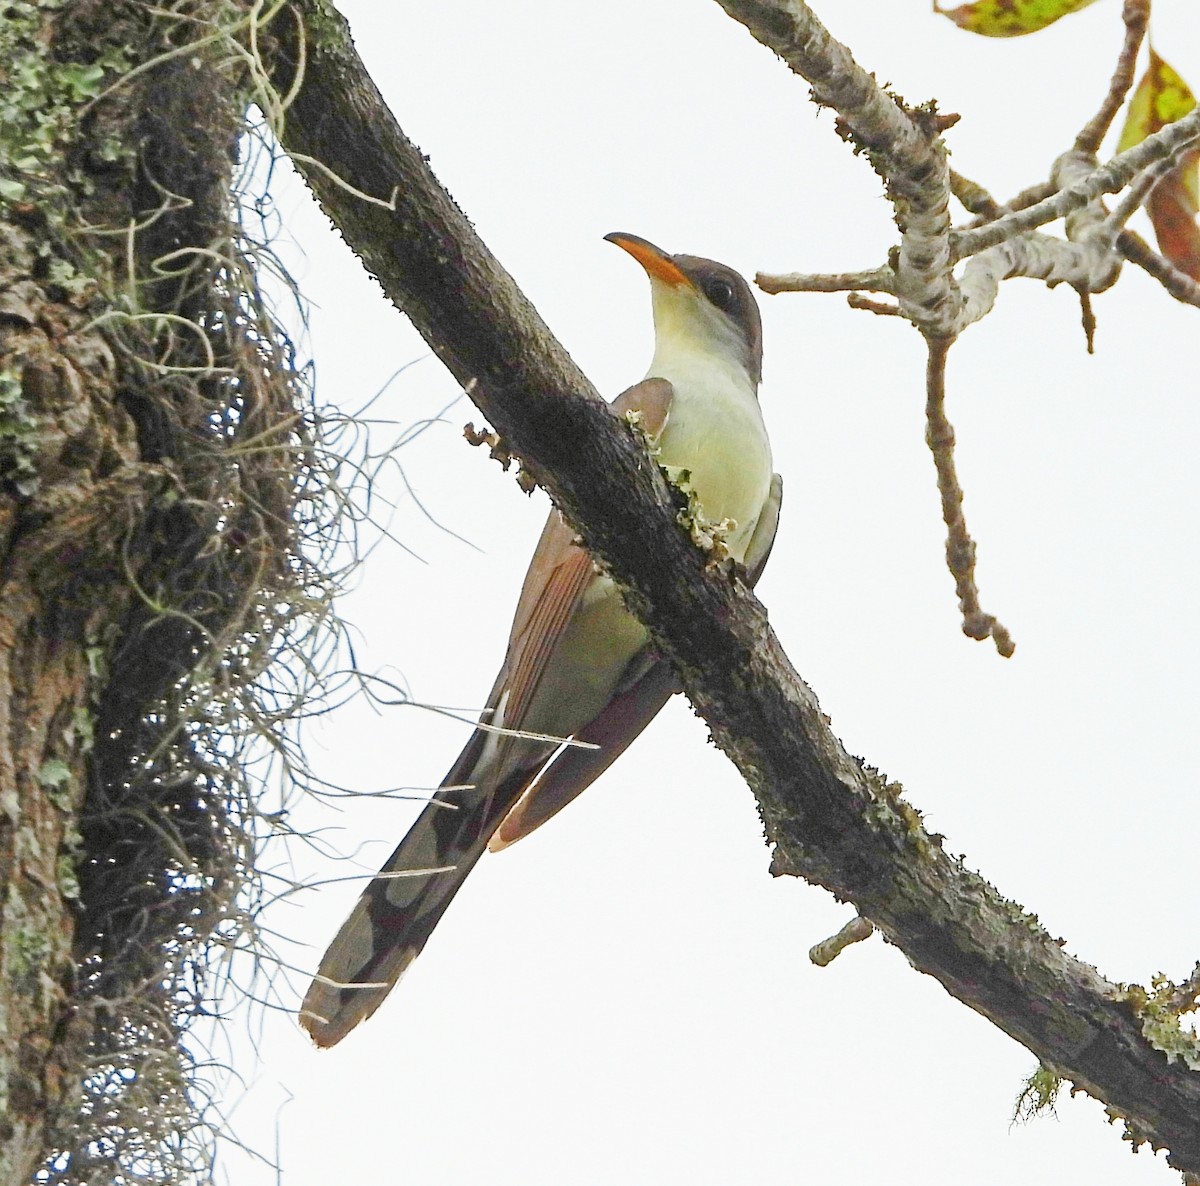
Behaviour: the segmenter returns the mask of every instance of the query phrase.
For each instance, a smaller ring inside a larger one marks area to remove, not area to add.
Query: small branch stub
[[[865,918],[857,916],[840,929],[838,933],[811,947],[809,951],[809,957],[812,963],[820,967],[828,966],[845,948],[868,938],[874,931],[873,925]]]
[[[463,437],[472,447],[488,446],[491,457],[501,464],[503,470],[507,472],[514,461],[517,466],[516,480],[519,487],[528,495],[537,487],[537,482],[530,473],[521,466],[519,459],[514,456],[498,433],[488,429],[476,429],[472,422],[468,422],[463,429]]]

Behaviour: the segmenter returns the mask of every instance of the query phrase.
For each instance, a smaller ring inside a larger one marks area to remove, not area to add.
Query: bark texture
[[[86,782],[85,761],[93,686],[86,651],[112,613],[129,599],[114,562],[123,527],[145,506],[147,487],[111,476],[137,463],[134,426],[112,397],[116,370],[113,354],[97,332],[77,332],[86,320],[81,312],[53,299],[36,277],[36,238],[10,225],[5,233],[0,268],[0,371],[9,381],[5,428],[6,497],[0,509],[0,555],[3,559],[3,587],[0,593],[0,876],[4,886],[0,923],[0,1181],[22,1182],[44,1155],[46,1118],[63,1110],[77,1074],[79,1052],[63,1033],[63,1008],[74,980],[75,903],[79,891],[71,853]],[[12,496],[20,486],[32,494]]]
[[[0,19],[0,579],[0,1183],[49,1182],[178,1181],[202,1159],[180,1032],[202,999],[202,944],[228,918],[245,857],[245,824],[231,814],[231,776],[206,756],[196,670],[221,671],[228,682],[257,660],[249,636],[261,590],[279,584],[290,542],[294,477],[287,454],[254,463],[238,445],[290,424],[294,410],[288,360],[248,289],[231,220],[231,190],[249,89],[248,71],[236,52],[254,7],[240,2],[159,6],[135,0],[45,0],[8,5]]]
[[[1131,1139],[1169,1148],[1172,1165],[1200,1171],[1200,1084],[1194,1047],[1146,993],[1107,982],[1090,966],[1072,957],[1027,913],[942,850],[895,784],[844,751],[813,695],[787,661],[760,605],[728,567],[710,567],[676,522],[674,497],[633,436],[603,413],[591,388],[439,185],[419,151],[405,138],[358,60],[339,17],[323,0],[298,0],[293,9],[304,25],[306,69],[283,135],[318,198],[355,251],[417,328],[627,591],[628,601],[676,663],[688,695],[755,793],[774,853],[773,871],[806,877],[852,903],[924,972],[1032,1050],[1045,1065],[1102,1100],[1126,1120]],[[301,53],[294,33],[286,44],[276,84],[286,91]],[[365,202],[331,180],[328,171],[382,202]]]

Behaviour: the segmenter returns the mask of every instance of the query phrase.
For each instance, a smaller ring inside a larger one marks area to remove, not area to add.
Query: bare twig
[[[1052,181],[1047,180],[1030,186],[1021,191],[1006,204],[1009,211],[1021,211],[1053,195],[1057,188]]]
[[[874,933],[874,927],[870,922],[860,916],[856,916],[835,934],[810,948],[809,957],[811,962],[820,967],[828,966],[846,947],[864,940]]]
[[[1110,242],[1115,243],[1128,221],[1146,202],[1157,185],[1178,167],[1178,156],[1173,156],[1158,162],[1144,171],[1131,183],[1113,210],[1105,219],[1104,233]]]
[[[967,211],[986,220],[993,220],[1002,216],[1008,210],[999,204],[984,187],[951,169],[949,174],[952,193]]]
[[[883,316],[903,316],[901,309],[898,305],[873,300],[857,292],[851,292],[847,298],[847,303],[851,308],[864,311]]]
[[[891,268],[885,267],[859,272],[835,274],[816,274],[794,273],[784,274],[756,273],[756,284],[765,292],[772,294],[787,292],[820,292],[865,291],[893,294],[895,290],[895,275]]]
[[[1200,138],[1200,106],[1181,119],[1170,124],[1053,195],[1022,210],[1016,211],[982,227],[955,232],[951,235],[954,260],[963,259],[1020,234],[1030,231],[1064,217],[1106,194],[1119,192],[1144,170],[1159,161],[1171,157]]]
[[[954,234],[973,229],[989,224],[1005,214],[1024,209],[1053,195],[1059,187],[1052,181],[1048,180],[1028,187],[1021,191],[1006,203],[1002,204],[997,203],[993,211],[982,211],[966,226],[955,228]],[[974,184],[966,181],[967,185]]]
[[[1081,323],[1084,330],[1087,349],[1088,354],[1095,354],[1094,346],[1097,324],[1091,301],[1091,293],[1085,290],[1079,292],[1081,308]]]
[[[1200,307],[1200,284],[1157,252],[1136,232],[1124,230],[1117,239],[1117,247],[1127,260],[1142,268],[1162,284],[1167,293],[1180,302]]]
[[[1041,234],[1028,234],[999,244],[969,260],[960,281],[963,303],[960,325],[964,328],[985,316],[993,307],[1001,281],[1018,276],[1041,280],[1051,287],[1066,283],[1081,291],[1098,292],[1110,286],[1121,261],[1115,252],[1103,250],[1098,243],[1073,243]]]
[[[1105,100],[1097,113],[1080,132],[1074,145],[1078,151],[1094,156],[1099,150],[1101,144],[1133,83],[1137,57],[1144,38],[1150,15],[1151,0],[1125,0],[1122,16],[1125,24],[1125,38]]]
[[[1001,656],[1011,657],[1015,650],[1015,644],[1005,627],[993,616],[982,611],[974,575],[976,547],[968,532],[962,510],[963,495],[957,479],[953,453],[955,441],[954,431],[945,414],[945,364],[952,340],[931,338],[928,342],[927,382],[927,421],[926,440],[934,459],[944,522],[947,528],[946,559],[954,578],[963,620],[962,630],[969,637],[979,640],[991,637]]]

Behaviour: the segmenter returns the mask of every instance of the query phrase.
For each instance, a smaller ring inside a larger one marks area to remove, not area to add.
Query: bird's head
[[[644,239],[628,233],[614,232],[604,237],[626,251],[642,264],[650,280],[658,354],[685,351],[694,356],[709,354],[742,368],[756,387],[762,378],[762,329],[758,306],[750,287],[741,275],[725,265],[701,257],[669,254]]]

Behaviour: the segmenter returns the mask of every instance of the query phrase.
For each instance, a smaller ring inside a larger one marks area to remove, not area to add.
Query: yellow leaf
[[[1066,16],[1090,5],[1095,0],[977,0],[952,9],[944,9],[934,0],[934,11],[946,16],[962,28],[983,36],[1000,37],[1018,36],[1038,31]]]
[[[1196,98],[1179,74],[1151,48],[1149,65],[1133,94],[1118,146],[1117,152],[1125,151],[1188,113],[1196,106]]]
[[[1200,229],[1195,220],[1200,207],[1200,152],[1194,150],[1184,155],[1177,167],[1155,187],[1146,205],[1160,249],[1165,257],[1195,279],[1200,279]],[[1133,94],[1117,151],[1125,151],[1189,112],[1196,106],[1196,98],[1179,74],[1151,48],[1149,66]]]

